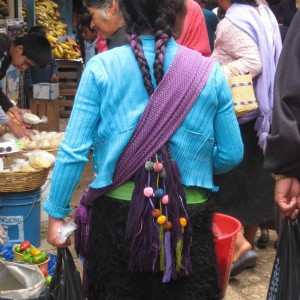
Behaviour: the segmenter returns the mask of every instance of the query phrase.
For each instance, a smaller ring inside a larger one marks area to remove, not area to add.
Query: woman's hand
[[[67,238],[66,242],[63,243],[59,242],[59,238],[58,233],[59,228],[65,224],[65,223],[64,219],[57,219],[50,216],[49,217],[48,230],[48,234],[47,239],[48,243],[55,247],[60,248],[64,248],[70,245],[71,243],[70,237]]]
[[[286,178],[275,182],[274,195],[274,199],[280,210],[286,217],[290,217],[292,219],[296,219],[299,212],[300,205],[300,186],[299,181],[295,178],[290,177],[292,178]]]
[[[21,138],[26,137],[30,140],[32,140],[32,135],[36,134],[31,130],[28,129],[24,127],[20,124],[17,123],[11,119],[8,123],[5,124],[10,130],[17,138]]]
[[[30,128],[31,126],[31,125],[24,122],[23,119],[23,115],[25,112],[29,112],[30,114],[30,110],[28,109],[22,109],[15,106],[15,107],[10,108],[9,111],[13,116],[23,127]]]

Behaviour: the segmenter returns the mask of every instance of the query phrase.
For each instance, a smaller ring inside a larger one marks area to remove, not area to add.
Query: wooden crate
[[[76,59],[72,60],[62,59],[58,59],[56,60],[58,67],[58,73],[60,88],[60,117],[69,117],[73,104],[75,95],[78,87],[82,72],[83,65],[81,60]]]
[[[46,132],[54,131],[58,132],[59,130],[59,98],[55,98],[57,99],[50,100],[34,99],[30,99],[30,108],[31,112],[41,118],[42,116],[46,116],[48,118],[48,122],[46,123],[42,123],[35,125],[32,126],[33,129],[36,129],[40,131],[48,131]]]

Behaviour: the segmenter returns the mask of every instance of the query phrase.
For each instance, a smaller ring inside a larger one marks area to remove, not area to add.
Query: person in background
[[[279,5],[274,5],[270,7],[270,8],[274,14],[278,22],[280,32],[282,41],[282,44],[284,41],[289,27],[285,21],[284,16],[284,12],[283,8]]]
[[[66,247],[70,242],[60,243],[57,239],[57,231],[71,211],[69,203],[84,166],[91,146],[93,146],[93,158],[96,175],[88,190],[82,195],[80,209],[76,211],[75,222],[79,224],[81,211],[87,208],[91,217],[90,231],[76,231],[76,249],[84,259],[84,282],[88,299],[128,299],[132,300],[149,299],[211,299],[221,299],[220,293],[212,228],[213,204],[210,193],[216,189],[212,180],[214,172],[225,173],[242,161],[243,147],[237,121],[234,114],[229,86],[218,63],[176,43],[174,38],[179,37],[182,31],[186,9],[185,0],[172,0],[172,6],[168,0],[155,1],[151,0],[86,0],[88,10],[92,17],[91,27],[108,40],[116,30],[114,19],[116,15],[125,22],[130,41],[93,57],[83,72],[66,132],[56,159],[49,196],[44,207],[49,215],[48,242],[55,247]],[[149,116],[155,139],[144,133],[150,127],[143,122],[154,98],[159,95],[163,98]],[[127,149],[137,142],[142,143],[126,158]],[[192,72],[185,85],[180,82],[185,72]],[[169,116],[163,113],[161,119],[158,115],[161,111],[172,112]],[[168,220],[164,229],[157,221],[164,225],[168,215]],[[85,241],[80,245],[81,232]],[[176,130],[167,128],[176,124]],[[158,206],[163,196],[162,208]],[[156,196],[152,195],[155,184]],[[184,112],[181,108],[191,107]],[[163,131],[161,138],[156,138]],[[159,238],[158,227],[161,233]]]
[[[7,35],[0,33],[0,80],[4,77],[8,68],[11,65],[23,71],[32,66],[45,66],[48,62],[51,56],[51,46],[46,37],[33,33],[18,37],[13,40]],[[31,139],[32,132],[26,128],[27,125],[23,123],[22,114],[23,110],[13,105],[3,92],[4,91],[0,90],[0,124],[6,125],[18,138],[27,137]],[[18,122],[16,122],[5,113],[10,112]]]
[[[300,19],[300,11],[298,11],[295,16],[289,28],[283,47],[276,72],[274,87],[274,104],[271,133],[268,137],[266,150],[264,160],[264,166],[272,175],[275,182],[274,193],[275,202],[283,216],[295,219],[299,213],[300,205],[300,162],[299,158],[300,148],[300,87],[299,83],[300,73],[300,33],[299,29]]]
[[[203,55],[209,57],[211,53],[208,35],[204,16],[202,11],[199,5],[193,0],[186,0],[187,4],[187,14],[185,20],[183,32],[181,36],[176,41],[180,44],[197,51]]]
[[[275,213],[273,199],[273,181],[269,174],[263,167],[263,153],[265,149],[267,135],[269,134],[273,104],[273,85],[276,67],[282,46],[280,34],[276,18],[268,7],[253,0],[218,0],[218,5],[225,10],[225,17],[220,22],[217,28],[215,46],[212,57],[219,61],[225,74],[228,78],[236,73],[241,74],[251,74],[254,82],[254,90],[259,108],[238,118],[245,149],[245,153],[242,163],[233,170],[223,175],[215,176],[215,182],[220,188],[216,198],[216,202],[221,212],[231,215],[241,221],[244,231],[238,234],[232,265],[231,276],[235,276],[247,268],[256,266],[257,254],[254,248],[255,238],[259,223],[274,220]]]
[[[84,43],[85,49],[84,53],[85,53],[84,61],[85,65],[87,64],[90,59],[91,58],[95,55],[98,54],[98,50],[96,46],[98,42],[98,36],[96,30],[90,27],[91,21],[91,16],[88,12],[78,16],[78,18],[77,23],[81,31],[82,36],[84,39]]]
[[[30,66],[25,72],[25,94],[27,98],[27,101],[33,97],[33,84],[42,83],[57,83],[58,81],[58,67],[55,59],[51,54],[51,56],[46,66],[41,67],[35,66]],[[46,31],[45,27],[41,26],[34,26],[29,29],[28,33],[36,33],[46,37]],[[29,107],[29,101],[26,106]]]
[[[108,50],[107,43],[106,45],[106,40],[103,38],[98,34],[97,42],[96,46],[98,53],[101,53],[107,50]]]
[[[219,22],[219,18],[217,17],[215,13],[208,9],[206,9],[206,5],[207,1],[205,0],[195,0],[200,6],[202,9],[204,16],[208,33],[208,35],[210,43],[211,53],[214,49],[215,33],[217,26]]]

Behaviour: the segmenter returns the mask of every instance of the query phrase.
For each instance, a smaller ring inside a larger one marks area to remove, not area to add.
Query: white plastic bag
[[[0,297],[19,300],[20,299],[24,299],[37,298],[45,288],[46,283],[43,275],[41,271],[38,266],[31,264],[25,264],[25,263],[5,261],[0,259]]]
[[[41,123],[46,123],[48,122],[48,118],[46,116],[42,116],[40,119],[38,116],[28,112],[24,112],[23,115],[23,121],[29,124],[31,124],[35,125]]]

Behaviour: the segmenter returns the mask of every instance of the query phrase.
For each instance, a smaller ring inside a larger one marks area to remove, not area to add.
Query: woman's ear
[[[115,13],[119,11],[119,5],[117,0],[112,0],[112,1],[109,7],[111,14],[117,14]]]

